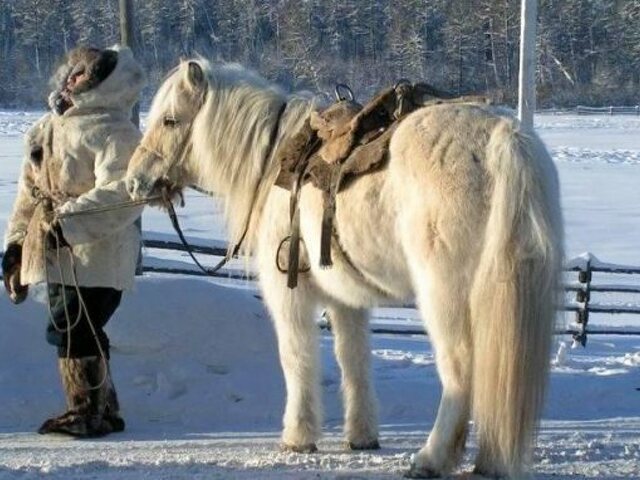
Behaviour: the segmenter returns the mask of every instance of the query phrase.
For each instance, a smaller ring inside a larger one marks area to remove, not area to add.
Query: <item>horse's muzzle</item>
[[[139,175],[135,176],[126,178],[126,188],[128,193],[133,200],[141,200],[149,197],[153,189],[156,182],[150,181],[152,180],[143,175]]]

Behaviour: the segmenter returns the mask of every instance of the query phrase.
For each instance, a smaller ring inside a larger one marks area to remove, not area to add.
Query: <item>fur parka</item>
[[[25,158],[17,196],[5,236],[5,247],[12,243],[23,244],[23,259],[20,282],[25,285],[46,281],[57,283],[73,284],[73,267],[79,285],[86,287],[109,287],[121,290],[132,288],[139,247],[140,235],[135,222],[142,212],[140,207],[122,209],[101,213],[68,217],[60,220],[63,236],[72,248],[73,259],[63,250],[58,260],[55,250],[47,250],[47,269],[43,261],[43,232],[48,221],[34,192],[36,186],[54,200],[54,211],[59,214],[83,211],[129,200],[123,181],[129,160],[142,135],[130,120],[131,110],[145,82],[144,72],[127,47],[113,47],[118,54],[118,60],[114,70],[105,80],[90,90],[72,95],[73,105],[61,115],[47,114],[38,121],[27,134]]]

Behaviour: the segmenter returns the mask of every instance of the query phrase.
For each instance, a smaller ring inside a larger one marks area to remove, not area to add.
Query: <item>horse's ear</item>
[[[197,62],[191,61],[188,64],[188,72],[187,77],[190,84],[194,87],[199,89],[204,86],[205,82],[205,78],[204,73],[201,66]]]

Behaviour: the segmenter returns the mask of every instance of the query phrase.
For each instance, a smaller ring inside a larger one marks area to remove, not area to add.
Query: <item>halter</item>
[[[233,247],[228,249],[225,257],[221,260],[211,269],[204,267],[197,259],[194,254],[193,249],[187,241],[179,224],[177,215],[171,201],[165,198],[165,204],[174,229],[178,235],[190,257],[203,273],[209,276],[215,276],[216,273],[233,258],[237,256],[249,230],[256,200],[258,196],[258,187],[261,180],[259,179],[258,184],[254,190],[251,206],[244,224],[243,232],[239,240]],[[275,143],[279,130],[281,118],[288,104],[284,101],[278,112],[275,124],[271,132],[268,149],[263,159],[261,177],[269,159],[273,153]]]
[[[207,95],[207,88],[201,96],[198,106],[197,111],[189,125],[180,144],[178,161],[170,164],[165,175],[166,177],[173,167],[182,164],[190,150],[190,143],[193,126],[196,117],[197,117],[205,103]],[[139,148],[161,159],[163,163],[168,164],[167,157],[154,148],[147,146],[144,141],[139,143]]]
[[[255,188],[249,211],[245,220],[242,234],[236,244],[227,250],[227,255],[210,270],[200,263],[195,256],[192,248],[186,239],[181,229],[175,209],[170,199],[170,186],[168,181],[163,187],[162,197],[173,227],[190,257],[201,271],[207,275],[212,276],[217,272],[233,258],[237,256],[249,230],[258,193],[261,177]],[[190,123],[179,148],[178,162],[169,164],[168,159],[165,155],[141,142],[139,147],[157,157],[164,163],[169,165],[165,177],[176,166],[181,165],[190,151],[190,141],[195,120],[205,102],[207,93],[206,89],[200,101],[198,111]],[[260,177],[264,174],[265,167],[273,153],[282,116],[287,106],[286,101],[281,104],[276,117],[276,121],[270,135],[268,147],[262,162]]]

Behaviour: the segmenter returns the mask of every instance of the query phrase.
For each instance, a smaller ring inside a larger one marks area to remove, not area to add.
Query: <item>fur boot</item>
[[[122,432],[125,428],[125,423],[123,419],[120,415],[120,409],[116,391],[112,379],[110,371],[107,380],[106,403],[103,418],[111,427],[113,432]]]
[[[124,430],[125,424],[119,413],[119,407],[116,393],[109,372],[108,364],[98,357],[86,357],[82,358],[59,358],[59,368],[67,404],[67,412],[60,416],[49,419],[37,431],[42,434],[53,433],[59,433],[77,437],[97,437]]]

